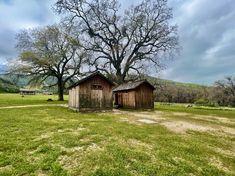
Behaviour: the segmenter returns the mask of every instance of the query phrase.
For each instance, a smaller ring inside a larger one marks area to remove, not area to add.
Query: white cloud
[[[220,79],[225,75],[235,75],[234,64],[235,66],[235,52],[234,48],[235,38],[235,0],[169,0],[169,4],[174,10],[174,17],[172,22],[178,24],[179,28],[180,43],[183,48],[180,55],[173,63],[169,63],[168,68],[161,73],[162,78],[180,81],[203,83],[213,83],[215,80]],[[59,21],[59,16],[54,14],[51,7],[56,0],[32,0],[28,1],[20,0],[0,0],[0,64],[6,61],[7,58],[15,57],[17,53],[14,47],[15,45],[15,36],[18,31],[24,28],[30,28],[47,25]],[[120,1],[125,9],[131,4],[138,1],[132,0],[129,1],[121,0]]]
[[[231,0],[226,0],[222,1],[218,0],[191,0],[183,1],[179,0],[177,4],[174,0],[170,0],[170,4],[174,9],[175,17],[173,21],[178,24],[181,45],[183,49],[180,56],[176,59],[174,63],[169,64],[170,72],[167,71],[163,72],[163,77],[169,79],[188,82],[206,83],[213,83],[216,79],[221,79],[221,75],[235,75],[235,71],[233,68],[235,64],[235,52],[234,48],[235,38],[235,25],[234,21],[235,17],[235,1]]]
[[[27,28],[32,28],[54,23],[59,21],[59,17],[54,14],[51,8],[55,0],[50,1],[44,0],[32,0],[28,1],[18,0],[8,0],[2,1],[0,0],[0,42],[1,40],[0,47],[0,64],[7,61],[7,59],[15,57],[17,55],[15,47],[15,35],[21,30]]]

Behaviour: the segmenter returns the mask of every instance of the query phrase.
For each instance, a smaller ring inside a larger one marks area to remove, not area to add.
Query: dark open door
[[[116,92],[114,95],[114,105],[118,105],[118,94]]]

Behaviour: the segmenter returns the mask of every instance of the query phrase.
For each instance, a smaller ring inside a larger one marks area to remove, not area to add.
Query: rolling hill
[[[19,89],[16,85],[11,82],[0,77],[0,93],[7,93],[5,92],[10,93],[15,93],[19,91]]]
[[[6,75],[2,74],[1,76],[0,74],[0,92],[18,92],[16,91],[20,88],[28,87],[30,85],[28,85],[31,78],[29,77],[18,77],[15,75]],[[175,81],[162,79],[146,75],[142,75],[141,78],[142,79],[146,79],[156,87],[157,87],[160,85],[169,86],[173,86],[185,88],[190,89],[195,89],[206,88],[207,86],[197,84],[189,83],[177,82]]]

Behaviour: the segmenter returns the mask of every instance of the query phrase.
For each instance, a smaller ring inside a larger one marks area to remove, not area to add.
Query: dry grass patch
[[[190,116],[191,114],[190,113],[182,112],[173,112],[172,114],[175,116]]]
[[[220,162],[220,159],[216,157],[213,157],[209,159],[209,161],[210,165],[211,165],[222,171],[223,171],[228,174],[232,174],[231,173],[230,169],[225,166],[221,160]]]
[[[138,119],[140,120],[135,120],[138,122],[148,124],[154,124],[158,122],[148,119]]]
[[[141,117],[139,118],[150,119],[154,119],[155,121],[159,121],[166,120],[166,118],[162,116],[164,115],[160,113],[155,113],[157,112],[153,113],[145,112],[141,112],[139,113],[128,113],[128,116]]]
[[[204,115],[193,115],[195,116],[191,116],[191,118],[196,119],[202,120],[210,122],[218,122],[226,124],[231,124],[229,125],[234,124],[235,124],[235,120],[230,118],[220,117],[216,116]]]
[[[226,149],[228,150],[216,147],[210,147],[212,146],[208,147],[213,151],[215,151],[217,153],[230,158],[235,158],[235,147],[234,147],[230,150]]]
[[[35,175],[40,176],[48,176],[49,175],[48,172],[45,171],[40,169],[41,170],[36,171]]]
[[[182,134],[186,133],[189,130],[198,131],[203,132],[214,131],[214,129],[208,126],[201,126],[203,125],[193,124],[191,121],[190,123],[185,121],[166,121],[168,122],[164,122],[160,124],[163,125],[169,129],[169,130],[177,133],[182,133]]]
[[[75,135],[79,135],[82,133],[80,132],[88,129],[85,128],[79,127],[75,129],[71,128],[60,129],[56,131],[51,132],[47,132],[42,134],[38,137],[37,137],[32,141],[38,141],[51,138],[55,135],[58,134],[63,133]]]
[[[79,147],[75,147],[69,148],[61,147],[61,150],[66,152],[66,154],[64,155],[60,155],[58,159],[57,160],[63,168],[69,172],[73,172],[73,170],[81,165],[82,161],[86,158],[88,154],[91,154],[96,152],[101,151],[104,149],[98,145],[94,143],[91,143],[91,144],[85,147],[86,146]]]
[[[217,121],[225,123],[233,122],[235,120],[229,118],[212,116],[208,115],[194,115],[189,113],[179,112],[168,113],[168,112],[155,111],[154,113],[150,112],[130,112],[120,111],[119,109],[118,113],[121,113],[121,117],[119,117],[120,121],[124,122],[128,122],[134,124],[159,124],[176,133],[183,134],[190,130],[192,131],[205,132],[209,132],[213,134],[227,136],[231,135],[235,135],[235,129],[233,128],[223,126],[213,123],[202,124],[202,122],[192,121],[192,119],[197,119],[210,122],[214,122]],[[179,117],[183,117],[180,121]],[[178,118],[174,119],[174,117],[175,116]]]
[[[11,165],[5,165],[7,166],[0,167],[0,175],[2,171],[3,172],[14,170],[13,169],[15,168]]]
[[[133,146],[137,148],[139,148],[147,150],[148,148],[148,150],[152,150],[153,148],[153,146],[152,145],[141,141],[136,139],[129,139],[126,141],[128,145]]]

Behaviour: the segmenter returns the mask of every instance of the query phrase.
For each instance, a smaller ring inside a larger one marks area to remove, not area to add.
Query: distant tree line
[[[229,76],[222,80],[216,81],[214,85],[209,87],[205,86],[187,86],[167,83],[163,83],[163,82],[156,84],[156,89],[154,93],[155,102],[156,101],[160,102],[177,103],[194,103],[199,105],[216,106],[235,106],[235,77]]]

